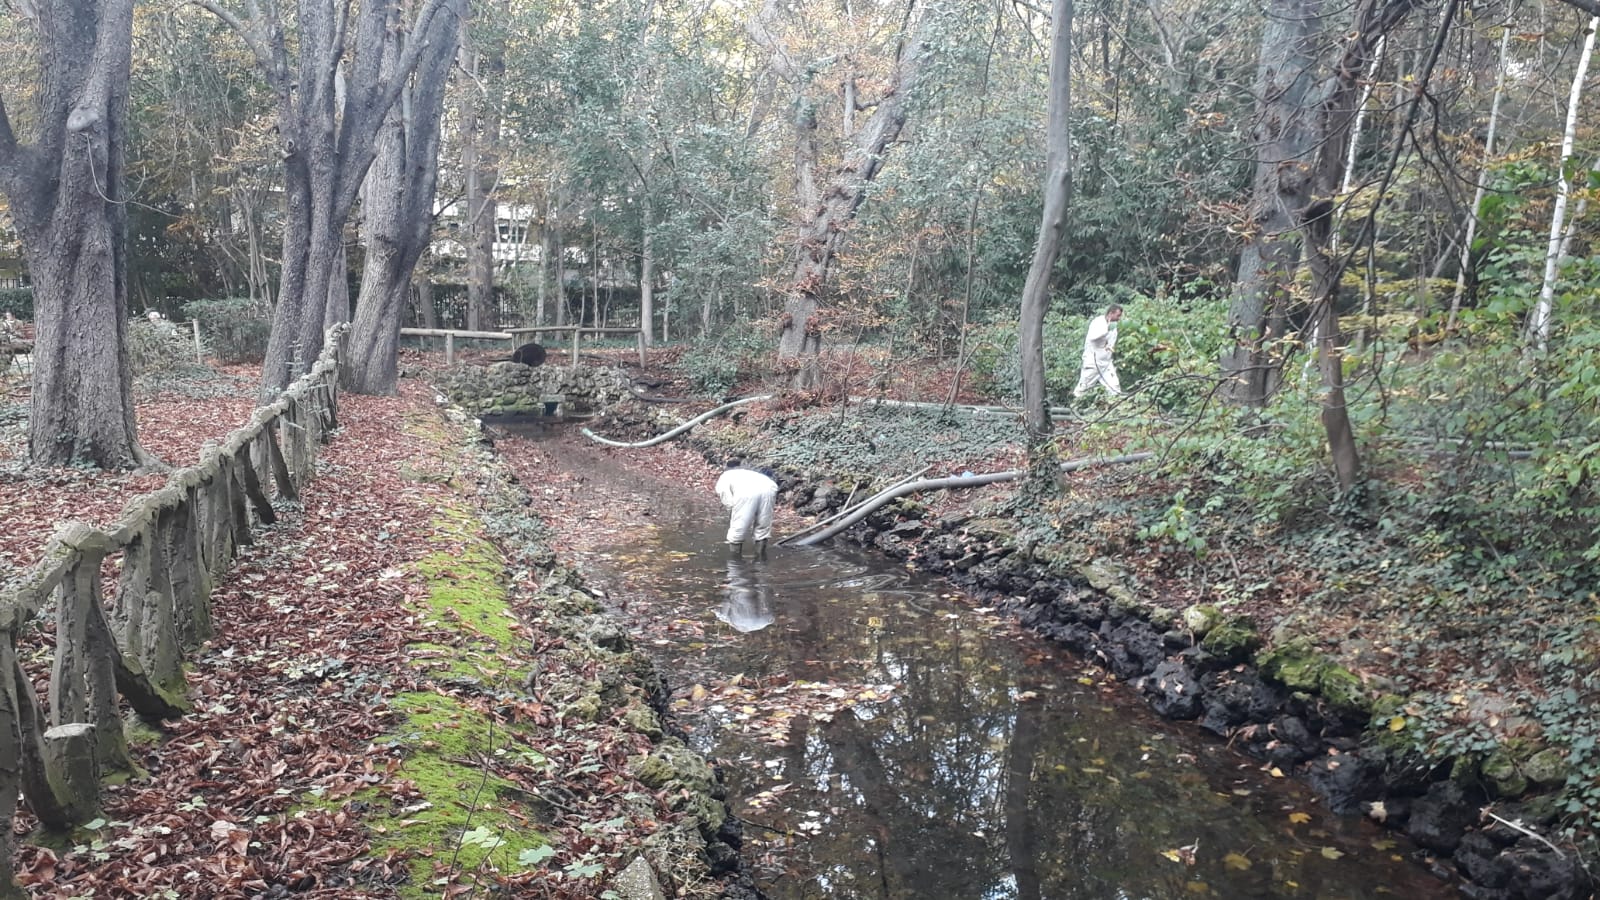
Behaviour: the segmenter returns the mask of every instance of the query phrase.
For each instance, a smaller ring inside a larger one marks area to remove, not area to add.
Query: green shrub
[[[678,360],[675,367],[690,381],[692,389],[702,393],[716,395],[727,394],[734,389],[741,374],[753,370],[758,362],[771,352],[773,338],[768,332],[755,326],[727,330],[714,338],[698,338]]]
[[[136,318],[129,323],[128,340],[131,363],[135,374],[140,376],[173,374],[190,371],[198,366],[191,334],[167,321],[153,323],[145,319]]]
[[[258,362],[264,358],[271,331],[271,309],[264,303],[252,301],[247,298],[224,298],[226,299],[193,301],[183,306],[185,315],[200,322],[203,341],[210,352],[225,363]]]
[[[7,312],[11,312],[17,318],[31,321],[33,317],[33,293],[32,288],[0,288],[0,319]]]

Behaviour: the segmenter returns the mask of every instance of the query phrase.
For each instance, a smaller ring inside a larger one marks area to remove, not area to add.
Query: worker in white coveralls
[[[743,467],[740,459],[730,459],[725,470],[716,482],[715,490],[723,505],[730,510],[730,520],[726,538],[731,555],[739,556],[745,538],[753,537],[757,556],[764,559],[771,532],[774,507],[778,484],[763,473]]]
[[[1122,392],[1113,359],[1113,353],[1118,331],[1117,324],[1123,316],[1122,306],[1111,305],[1103,315],[1095,317],[1090,321],[1084,345],[1080,378],[1073,392],[1074,398],[1081,397],[1097,382],[1103,385],[1111,396],[1120,396]]]

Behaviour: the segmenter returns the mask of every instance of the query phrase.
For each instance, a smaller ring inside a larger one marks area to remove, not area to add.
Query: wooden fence
[[[73,522],[60,528],[37,563],[0,587],[0,829],[0,898],[18,896],[14,882],[12,822],[20,796],[46,829],[65,830],[88,822],[99,813],[102,772],[133,769],[120,714],[121,701],[146,720],[177,718],[188,710],[183,658],[212,634],[210,594],[242,546],[251,544],[254,525],[274,522],[273,496],[294,500],[312,475],[317,451],[336,425],[338,366],[345,325],[332,329],[317,363],[273,404],[258,409],[249,422],[203,452],[199,464],[173,473],[164,488],[130,502],[118,524],[108,531]],[[18,638],[32,624],[48,630],[53,606],[54,649],[44,709],[19,657]],[[116,587],[108,596],[102,579],[116,571]]]

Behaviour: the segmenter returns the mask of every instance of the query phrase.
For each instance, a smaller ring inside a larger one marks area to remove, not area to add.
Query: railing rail
[[[183,657],[212,635],[210,593],[242,547],[252,542],[254,525],[275,522],[272,497],[295,499],[312,476],[317,449],[337,425],[338,369],[345,325],[332,330],[316,363],[274,402],[257,410],[248,423],[202,451],[198,464],[172,473],[164,487],[129,502],[117,524],[106,530],[78,522],[61,525],[36,563],[0,586],[0,821],[0,898],[14,897],[12,820],[21,797],[44,827],[65,831],[98,815],[102,772],[132,769],[120,715],[122,701],[147,720],[176,718],[188,711]],[[18,640],[53,604],[55,635],[44,709],[18,654]],[[115,589],[108,595],[102,580],[107,561],[121,558]]]

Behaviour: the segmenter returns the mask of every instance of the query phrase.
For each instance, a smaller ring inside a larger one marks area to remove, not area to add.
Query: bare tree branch
[[[257,62],[270,77],[273,73],[273,57],[266,44],[252,28],[252,24],[256,24],[255,20],[248,22],[214,0],[195,0],[196,4],[210,12],[232,28],[250,49]]]

